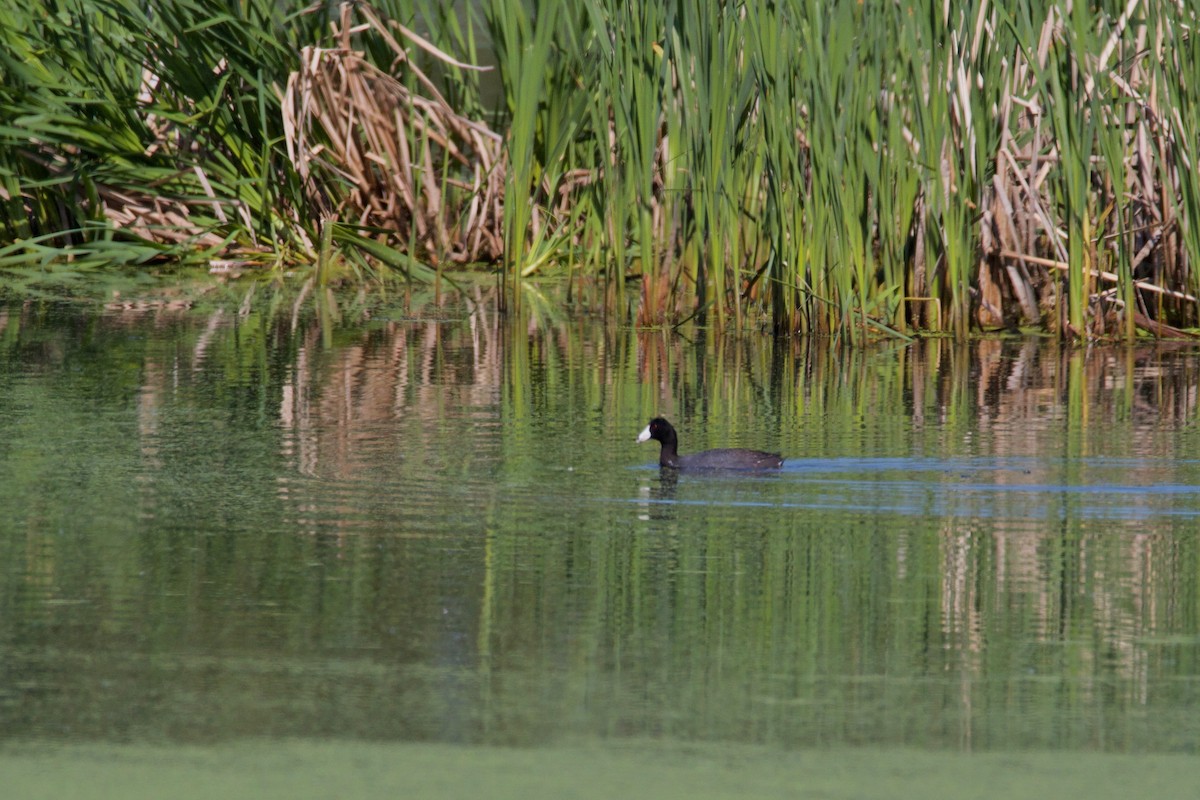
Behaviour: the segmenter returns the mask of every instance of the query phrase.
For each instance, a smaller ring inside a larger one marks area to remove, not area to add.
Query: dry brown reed
[[[381,240],[431,264],[492,262],[503,254],[502,205],[504,166],[500,136],[483,124],[457,113],[410,57],[402,39],[456,67],[469,69],[403,26],[384,21],[366,6],[346,4],[334,29],[335,48],[305,47],[300,69],[289,76],[283,107],[288,154],[303,180],[309,199],[324,217],[375,231]],[[366,30],[380,37],[395,55],[394,67],[414,78],[421,91],[415,91],[370,62],[362,50],[355,47],[354,37]]]
[[[1131,38],[1126,33],[1142,3],[1131,0],[1116,20],[1099,55],[1074,65],[1067,90],[1072,107],[1066,113],[1079,114],[1098,131],[1096,137],[1114,136],[1120,163],[1104,159],[1096,149],[1064,153],[1065,146],[1051,123],[1043,74],[1052,67],[1052,50],[1070,39],[1067,20],[1053,8],[1043,23],[1035,51],[1015,51],[997,116],[1002,131],[990,186],[984,188],[978,226],[980,260],[977,281],[976,323],[985,328],[1037,323],[1075,335],[1120,335],[1120,322],[1160,336],[1185,337],[1192,335],[1160,320],[1170,319],[1193,326],[1198,317],[1196,295],[1173,288],[1195,286],[1176,212],[1179,182],[1189,180],[1172,123],[1162,116],[1154,66],[1172,60],[1161,35],[1148,43],[1149,26],[1141,19]],[[1083,258],[1088,310],[1085,331],[1070,330],[1064,281],[1071,268],[1068,250],[1080,244],[1071,242],[1060,193],[1053,181],[1066,157],[1085,160],[1090,227],[1084,230]],[[950,98],[958,120],[971,120],[959,94]],[[1130,298],[1136,305],[1131,314],[1123,313]],[[1119,274],[1115,265],[1123,263],[1130,274]],[[1122,297],[1121,284],[1134,289]]]

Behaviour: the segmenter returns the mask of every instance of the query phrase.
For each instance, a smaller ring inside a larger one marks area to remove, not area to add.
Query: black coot
[[[677,454],[678,442],[675,429],[666,419],[659,417],[651,420],[636,440],[640,443],[653,439],[661,441],[660,466],[677,469],[704,470],[736,469],[747,470],[775,469],[781,467],[784,459],[778,454],[745,449],[715,449],[687,455]]]

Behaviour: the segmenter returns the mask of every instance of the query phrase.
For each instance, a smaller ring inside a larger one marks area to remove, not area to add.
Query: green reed
[[[288,229],[279,219],[288,212],[284,193],[296,183],[273,157],[280,124],[279,101],[272,84],[296,58],[295,44],[305,31],[298,18],[283,19],[269,3],[247,5],[234,12],[203,1],[173,3],[169,9],[151,9],[118,0],[88,0],[60,13],[45,15],[35,8],[6,15],[0,36],[10,48],[0,67],[5,77],[2,98],[9,124],[0,131],[0,163],[9,186],[39,203],[33,214],[10,214],[7,221],[14,242],[42,223],[62,226],[56,231],[70,241],[97,243],[121,232],[105,227],[98,215],[102,192],[147,191],[187,201],[199,227],[229,233],[231,220],[248,236],[273,238]],[[172,152],[151,146],[158,132],[154,126],[177,126],[191,141],[190,149]],[[147,214],[146,224],[172,224]]]
[[[659,296],[670,279],[666,272],[670,260],[656,257],[656,247],[666,242],[666,234],[655,226],[654,207],[656,179],[664,192],[667,166],[659,163],[660,128],[672,110],[668,107],[666,90],[670,82],[661,34],[675,25],[667,17],[673,10],[663,4],[584,0],[590,31],[590,42],[597,54],[595,75],[606,100],[623,102],[592,102],[591,132],[603,131],[611,125],[613,147],[607,159],[602,149],[595,154],[601,159],[600,194],[593,198],[610,209],[603,228],[612,252],[610,268],[617,279],[613,285],[620,291],[632,258],[628,246],[631,241],[644,281],[643,291],[647,297]],[[626,37],[632,37],[633,46],[621,46]]]
[[[811,325],[802,302],[803,275],[794,268],[807,263],[804,221],[801,206],[788,198],[802,190],[803,158],[801,149],[796,147],[794,132],[799,126],[798,105],[791,100],[797,96],[796,75],[789,65],[799,46],[798,34],[789,23],[791,16],[782,5],[748,4],[747,9],[747,27],[753,43],[749,50],[762,109],[763,170],[764,196],[763,222],[768,249],[763,269],[766,277],[762,283],[771,298],[771,312],[776,329],[803,330]]]
[[[1200,271],[1193,266],[1200,263],[1200,176],[1200,36],[1196,35],[1195,20],[1173,6],[1163,5],[1152,16],[1154,49],[1147,56],[1147,64],[1156,90],[1168,109],[1163,115],[1178,151],[1178,164],[1173,166],[1161,159],[1155,162],[1158,183],[1178,185],[1178,194],[1168,193],[1167,197],[1178,218],[1188,222],[1177,231],[1192,266],[1179,288],[1193,295],[1200,295]],[[1162,145],[1155,141],[1156,150]]]
[[[857,74],[853,48],[857,34],[854,17],[858,10],[844,4],[833,10],[835,18],[827,20],[814,0],[809,0],[805,9],[804,35],[801,79],[808,116],[802,129],[807,135],[811,157],[811,185],[808,197],[814,246],[813,283],[817,294],[828,297],[834,320],[851,320],[854,316],[854,277],[862,272],[862,255],[852,239],[861,242],[861,230],[854,227],[863,221],[860,202],[865,200],[862,173],[853,152],[854,122],[861,119],[854,111],[863,109],[864,104],[849,84]]]
[[[682,4],[662,0],[482,0],[452,5],[420,0],[384,0],[373,8],[385,19],[413,27],[445,54],[495,67],[491,74],[460,70],[406,44],[456,112],[494,129],[504,140],[502,162],[487,167],[504,185],[502,199],[463,177],[473,166],[453,145],[429,155],[440,134],[421,121],[406,136],[436,199],[450,192],[499,210],[490,217],[463,214],[448,234],[469,238],[471,219],[502,220],[484,259],[495,259],[507,301],[520,302],[519,280],[558,274],[605,283],[598,302],[619,321],[645,326],[701,323],[860,339],[928,332],[965,336],[981,328],[1034,327],[1086,338],[1197,326],[1200,191],[1197,187],[1200,76],[1195,9],[1164,3],[1138,16],[1127,4],[1036,1],[1012,7],[986,2],[787,0]],[[253,246],[280,264],[316,248],[328,210],[349,195],[334,164],[325,165],[319,187],[307,186],[284,151],[280,92],[305,45],[325,44],[334,6],[289,10],[258,0],[231,9],[208,0],[172,0],[150,13],[125,0],[85,0],[66,16],[16,9],[0,27],[0,106],[7,111],[0,129],[0,260],[104,252],[124,261]],[[347,214],[332,231],[336,255],[426,277],[421,260],[444,261],[454,242],[419,242],[412,232],[392,237],[379,225],[356,228]],[[178,224],[173,217],[127,220],[98,212],[131,189],[184,202],[193,229],[165,242],[144,228]],[[429,90],[400,65],[381,30],[363,30],[351,42],[415,92]],[[154,146],[165,123],[192,145],[167,152]],[[150,101],[139,95],[147,66],[159,80]],[[377,191],[394,191],[381,173]]]
[[[1112,113],[1112,124],[1098,126],[1096,133],[1098,148],[1105,164],[1107,188],[1100,199],[1104,206],[1098,209],[1098,241],[1107,240],[1112,244],[1107,248],[1097,247],[1097,267],[1118,274],[1118,285],[1111,293],[1122,309],[1135,309],[1137,302],[1134,284],[1133,263],[1134,258],[1132,224],[1133,212],[1129,199],[1132,195],[1125,167],[1125,157],[1128,134],[1126,128],[1117,121],[1127,115],[1128,99],[1116,92],[1110,91],[1095,96],[1090,104],[1090,113],[1098,119]],[[1122,336],[1130,340],[1135,335],[1134,316],[1131,312],[1122,315]]]
[[[63,9],[38,4],[6,13],[0,21],[0,169],[0,263],[58,260],[78,265],[175,260],[203,261],[218,256],[267,265],[320,262],[327,212],[313,197],[336,198],[343,188],[332,183],[306,188],[286,150],[283,98],[289,75],[297,69],[302,47],[324,42],[330,17],[319,9],[255,0],[231,5],[210,0],[179,0],[149,5],[123,0],[83,0]],[[401,270],[413,262],[401,249],[381,243],[378,233],[347,218],[334,226],[326,242],[362,276],[374,275],[379,264]]]
[[[506,145],[508,160],[504,216],[504,239],[507,263],[502,267],[503,298],[521,296],[509,288],[514,276],[524,266],[527,233],[532,215],[530,204],[534,168],[533,157],[538,105],[541,101],[541,84],[549,53],[551,25],[541,24],[535,32],[529,9],[522,2],[494,2],[488,9],[488,21],[493,32],[497,58],[507,90],[509,124]]]
[[[1078,7],[1064,19],[1053,2],[1024,6],[1014,15],[989,4],[880,4],[795,2],[714,4],[698,10],[651,2],[619,7],[588,2],[592,33],[577,40],[600,48],[592,108],[610,111],[611,129],[599,113],[579,133],[615,143],[588,152],[612,155],[613,163],[586,163],[602,175],[605,191],[589,196],[605,225],[586,225],[592,270],[632,271],[644,281],[639,321],[706,317],[719,326],[767,318],[776,330],[874,336],[914,330],[951,331],[961,336],[1000,319],[1057,328],[1055,308],[1076,336],[1096,330],[1101,208],[1094,187],[1103,182],[1097,164],[1128,169],[1133,145],[1103,104],[1121,75],[1108,61],[1082,73],[1078,65],[1097,61],[1111,39],[1136,36],[1129,20]],[[1131,222],[1123,219],[1125,233],[1111,251],[1122,297],[1132,298]],[[656,125],[673,156],[669,170],[654,156],[649,133]],[[1196,309],[1179,306],[1178,320],[1191,325]],[[1176,27],[1187,23],[1186,11],[1166,10]],[[671,177],[681,179],[678,192],[661,191]],[[1133,336],[1132,316],[1125,315],[1124,336]],[[611,235],[599,247],[593,239],[602,229]],[[585,75],[590,59],[585,51],[578,60]],[[670,294],[663,296],[661,278],[669,275]],[[1010,187],[1011,195],[998,201],[999,186]],[[626,242],[635,244],[636,260],[626,255]]]
[[[1089,114],[1081,115],[1071,99],[1081,90],[1079,84],[1084,78],[1078,66],[1077,55],[1088,51],[1086,38],[1090,36],[1093,22],[1084,5],[1075,7],[1065,22],[1066,39],[1052,46],[1044,77],[1051,103],[1050,118],[1058,159],[1062,168],[1058,174],[1058,194],[1066,220],[1068,262],[1065,321],[1073,332],[1083,331],[1086,298],[1091,294],[1093,260],[1091,256],[1089,236],[1092,223],[1089,186],[1090,172],[1087,160],[1095,142],[1095,117]]]
[[[741,292],[742,220],[748,151],[754,140],[750,132],[753,95],[744,62],[737,24],[738,9],[731,4],[710,4],[684,9],[673,43],[676,68],[686,72],[679,82],[680,135],[687,149],[697,262],[695,275],[696,303],[703,319],[711,306],[715,323],[720,326],[728,313],[739,324],[742,316]]]

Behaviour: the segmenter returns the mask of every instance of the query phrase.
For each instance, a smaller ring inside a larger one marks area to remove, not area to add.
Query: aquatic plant
[[[6,123],[0,126],[0,263],[68,258],[110,262],[222,256],[269,264],[349,265],[360,280],[397,271],[412,279],[431,280],[448,266],[496,269],[505,304],[520,302],[522,279],[559,275],[604,285],[596,300],[616,320],[643,326],[702,325],[863,338],[1027,327],[1069,338],[1182,334],[1200,324],[1198,304],[1200,75],[1196,9],[1181,3],[1037,1],[1010,8],[981,0],[960,3],[787,0],[709,3],[495,0],[450,4],[411,0],[288,8],[262,0],[229,6],[208,0],[172,0],[147,9],[127,0],[84,0],[64,11],[37,4],[0,20],[0,102]]]
[[[669,3],[607,4],[593,0],[545,68],[555,74],[574,74],[593,111],[578,121],[572,166],[594,175],[589,210],[570,243],[589,255],[592,272],[640,280],[642,291],[634,313],[641,324],[674,324],[689,319],[738,326],[759,322],[778,331],[868,336],[1034,326],[1068,338],[1101,335],[1178,335],[1197,324],[1196,279],[1192,264],[1196,171],[1178,166],[1191,161],[1196,121],[1195,11],[1178,5],[1030,4],[1011,11],[991,4],[756,2],[678,6]],[[538,113],[555,117],[554,96],[541,99]],[[514,275],[524,267],[510,256],[504,268]]]

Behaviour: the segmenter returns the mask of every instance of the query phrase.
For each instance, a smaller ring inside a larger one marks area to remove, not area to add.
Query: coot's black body
[[[660,417],[651,420],[638,437],[639,443],[654,439],[661,443],[659,466],[676,469],[699,470],[763,470],[780,468],[784,460],[780,454],[744,449],[716,449],[681,456],[678,452],[678,441],[676,431],[666,419]]]

